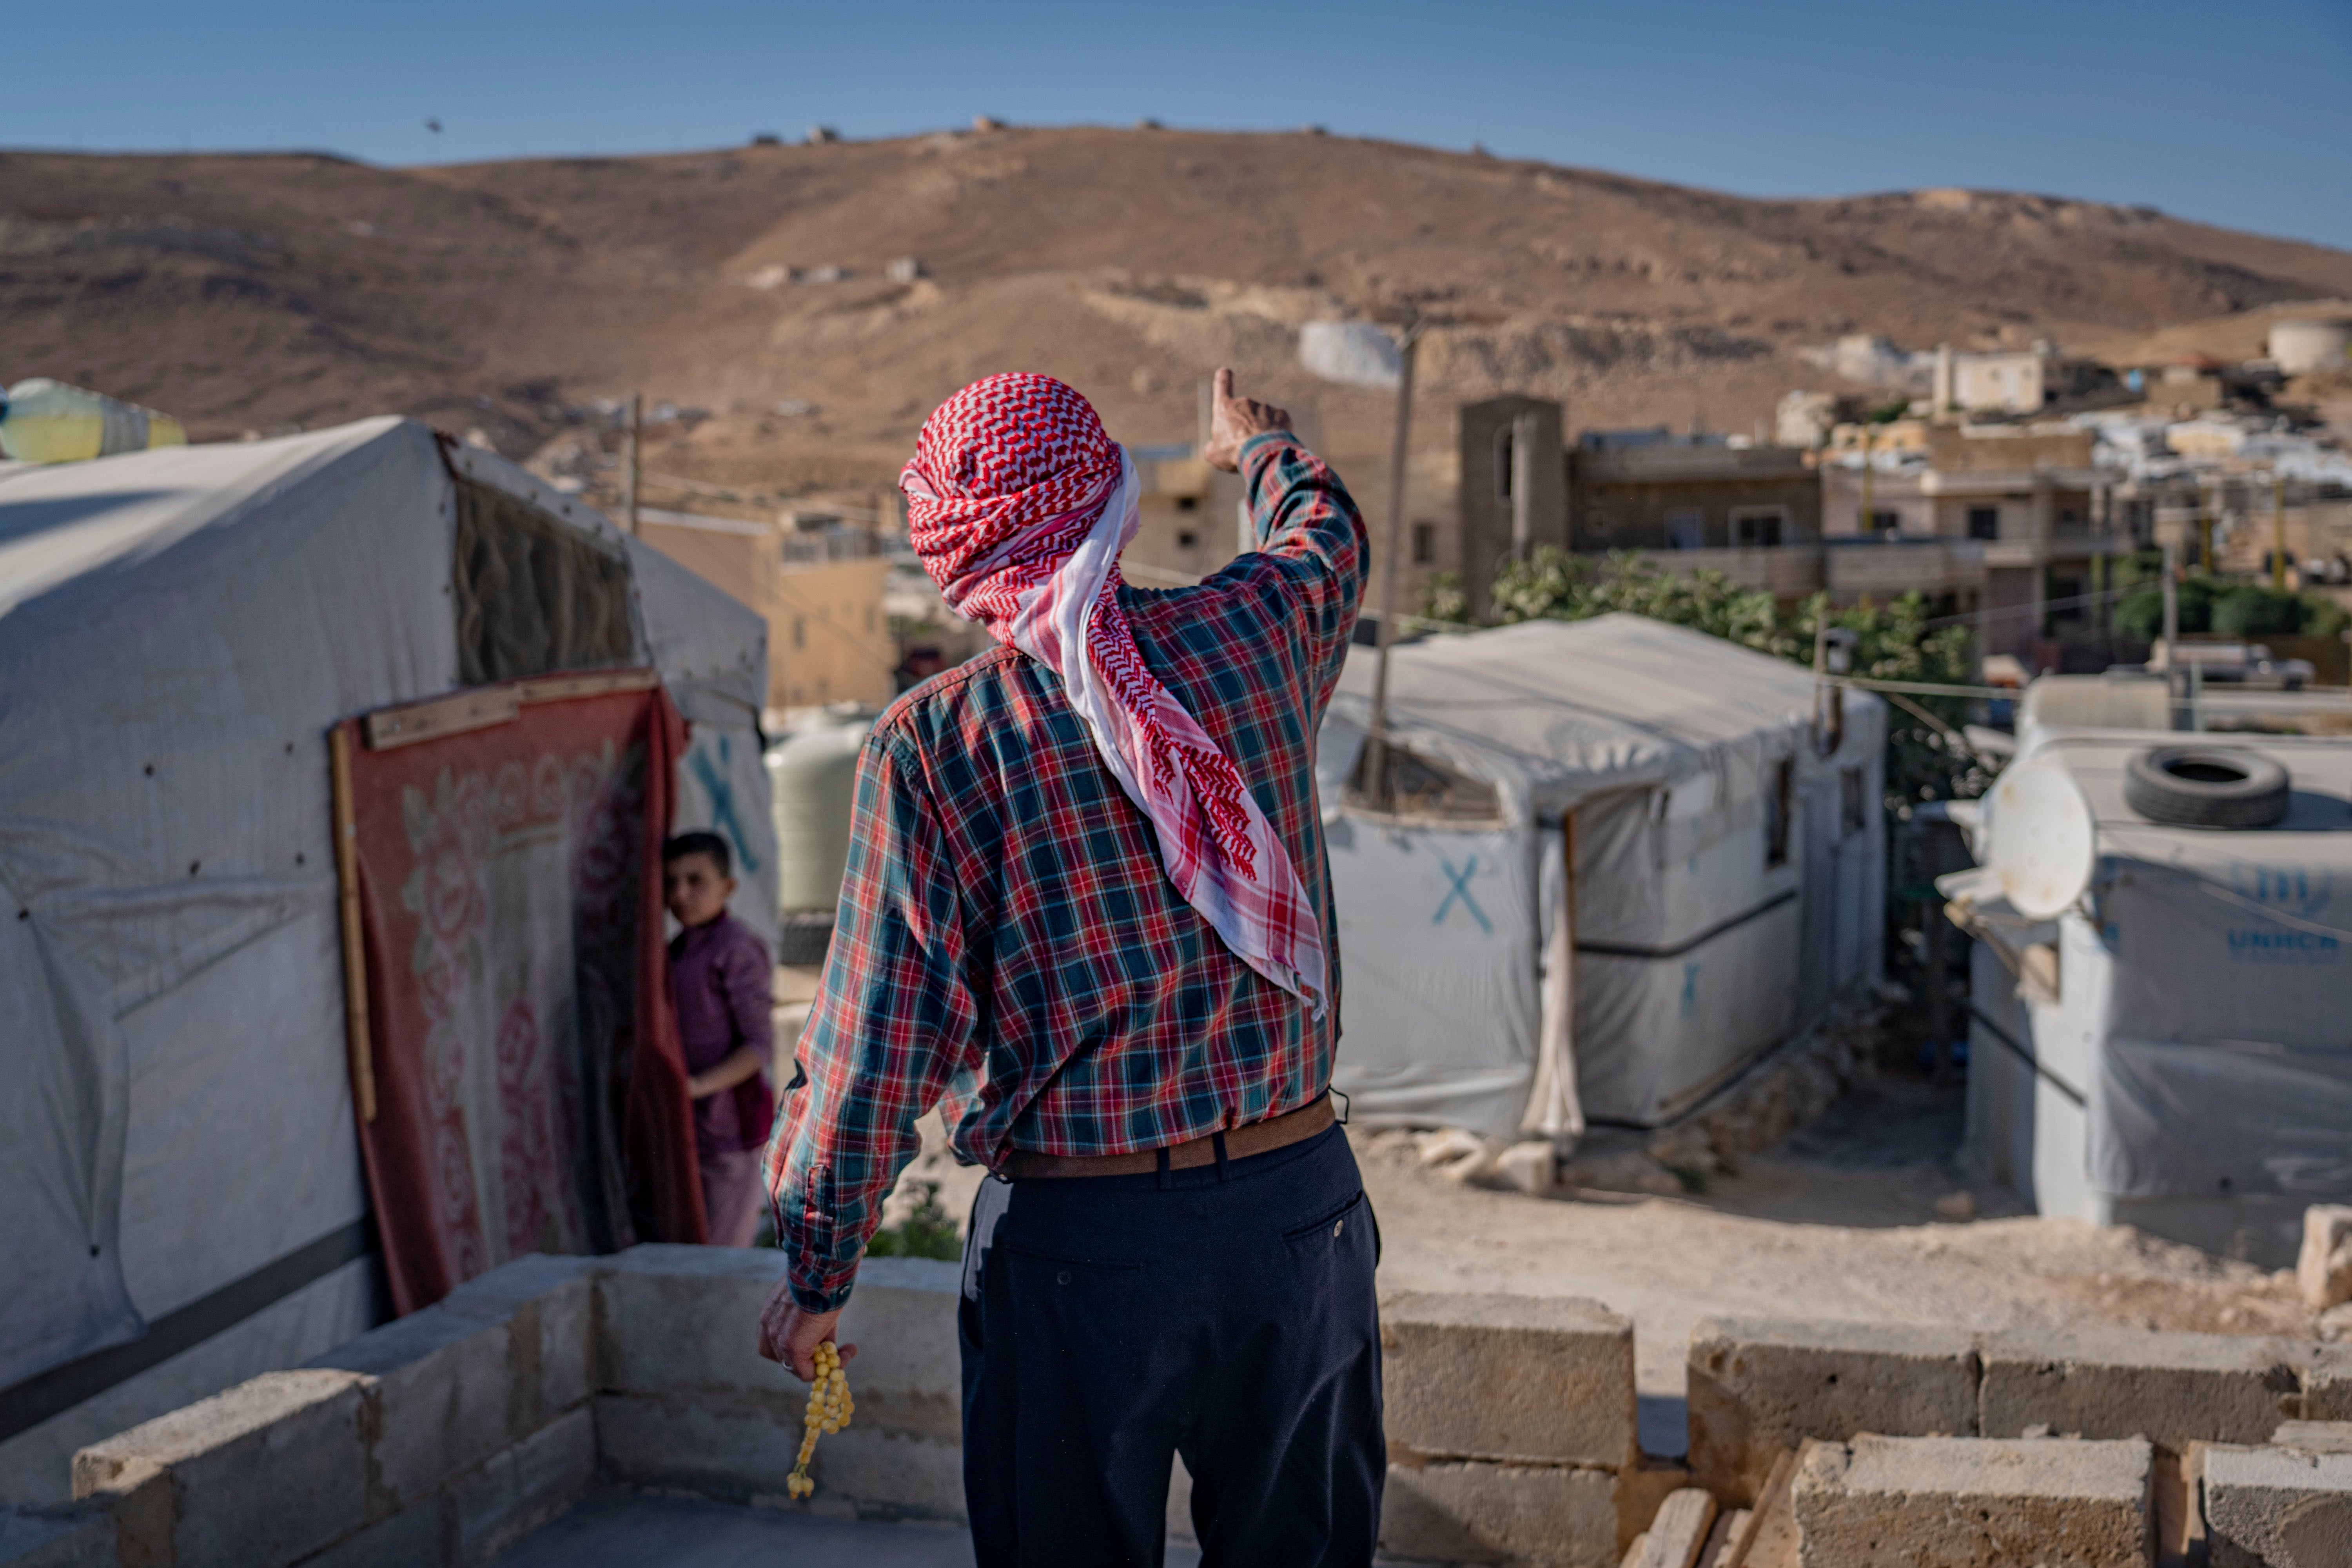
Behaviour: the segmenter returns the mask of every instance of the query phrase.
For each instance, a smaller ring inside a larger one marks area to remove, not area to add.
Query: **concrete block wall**
[[[2111,1329],[2053,1330],[1980,1335],[1963,1329],[1713,1318],[1695,1327],[1689,1354],[1690,1459],[1696,1480],[1730,1504],[1750,1503],[1773,1456],[1811,1438],[1843,1442],[1856,1434],[2012,1439],[2043,1434],[2095,1439],[2143,1438],[2176,1458],[2193,1442],[2264,1443],[2283,1420],[2326,1418],[2352,1385],[2352,1353],[2337,1347],[2273,1339]]]
[[[1570,1568],[1612,1564],[1655,1505],[1659,1488],[1643,1486],[1637,1436],[1633,1331],[1630,1320],[1581,1300],[1407,1292],[1381,1300],[1384,1415],[1390,1454],[1381,1542],[1387,1555],[1405,1560],[1518,1563]]]
[[[1908,1568],[1985,1568],[1989,1565],[2063,1563],[2069,1568],[2147,1568],[2154,1552],[2153,1449],[2145,1440],[2087,1441],[1859,1436],[1847,1443],[1808,1443],[1790,1492],[1807,1568],[1869,1568],[1897,1563]]]
[[[740,1503],[779,1503],[803,1431],[807,1386],[756,1352],[758,1312],[783,1271],[780,1252],[644,1245],[605,1261],[602,1271],[604,1378],[592,1404],[605,1477],[622,1483],[688,1489]],[[859,1350],[849,1369],[858,1409],[852,1427],[821,1441],[811,1468],[826,1505],[851,1507],[863,1516],[961,1520],[961,1382],[955,1316],[961,1276],[956,1264],[921,1259],[871,1259],[865,1263],[837,1337]]]
[[[2294,1423],[2283,1426],[2266,1447],[2216,1445],[2200,1450],[2198,1478],[2211,1568],[2245,1568],[2255,1563],[2272,1568],[2340,1568],[2352,1562],[2352,1423]]]
[[[2318,1426],[2352,1400],[2352,1351],[2274,1341],[2117,1331],[1977,1336],[1964,1331],[1724,1319],[1701,1322],[1690,1347],[1691,1468],[1661,1465],[1638,1452],[1631,1323],[1591,1301],[1400,1293],[1381,1303],[1390,1468],[1381,1547],[1389,1559],[1601,1568],[1615,1562],[1672,1490],[1696,1482],[1727,1508],[1750,1504],[1778,1455],[1806,1448],[1797,1489],[1781,1498],[1808,1525],[1811,1568],[1872,1561],[1854,1542],[1896,1537],[1943,1507],[2030,1534],[2057,1508],[2078,1541],[2123,1541],[2122,1495],[2136,1486],[2145,1533],[2150,1466],[2189,1464],[2210,1512],[2281,1563],[2307,1558],[2352,1511],[2352,1429]],[[805,1409],[805,1387],[755,1353],[756,1318],[783,1264],[775,1252],[648,1246],[604,1259],[526,1258],[297,1371],[271,1373],[83,1450],[75,1460],[75,1508],[0,1514],[0,1565],[274,1568],[480,1563],[602,1480],[778,1507]],[[957,1267],[950,1263],[878,1258],[866,1264],[844,1326],[859,1405],[856,1425],[818,1446],[815,1508],[868,1517],[961,1518]],[[2326,1458],[2279,1459],[2317,1447]]]
[[[360,1337],[303,1369],[267,1374],[80,1451],[74,1461],[74,1492],[108,1521],[104,1552],[88,1561],[176,1568],[266,1568],[300,1563],[334,1567],[480,1563],[583,1494],[595,1477],[594,1427],[588,1409],[595,1260],[533,1257],[458,1289],[441,1304]]]

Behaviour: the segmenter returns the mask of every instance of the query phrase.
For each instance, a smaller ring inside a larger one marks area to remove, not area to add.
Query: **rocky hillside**
[[[2116,341],[2178,322],[2352,292],[2352,254],[2190,224],[2150,210],[1998,193],[1919,191],[1824,201],[1754,201],[1574,169],[1318,135],[1020,128],[873,142],[685,154],[384,170],[322,156],[0,154],[0,379],[58,374],[182,414],[203,437],[408,411],[523,455],[563,436],[566,408],[632,388],[713,416],[667,427],[649,466],[778,493],[883,479],[929,406],[971,375],[1013,366],[1048,370],[1081,385],[1129,440],[1189,438],[1198,377],[1224,362],[1271,395],[1312,407],[1334,451],[1376,452],[1386,437],[1386,397],[1314,383],[1296,368],[1295,328],[1308,318],[1416,309],[1442,323],[1426,341],[1420,433],[1432,447],[1450,443],[1453,401],[1512,389],[1567,398],[1573,425],[1669,422],[1748,430],[1786,387],[1824,383],[1793,351],[1851,331],[1884,333],[1905,344]],[[886,265],[911,256],[924,275],[893,282]]]

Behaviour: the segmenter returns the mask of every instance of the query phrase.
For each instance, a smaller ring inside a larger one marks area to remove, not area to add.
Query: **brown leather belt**
[[[1152,1151],[1095,1156],[1055,1155],[1023,1150],[1011,1151],[997,1173],[1011,1179],[1108,1176],[1157,1173],[1163,1152],[1170,1169],[1186,1169],[1217,1163],[1217,1134]],[[1335,1114],[1328,1093],[1307,1105],[1280,1116],[1233,1129],[1222,1134],[1226,1159],[1241,1159],[1278,1150],[1318,1134],[1335,1123]]]

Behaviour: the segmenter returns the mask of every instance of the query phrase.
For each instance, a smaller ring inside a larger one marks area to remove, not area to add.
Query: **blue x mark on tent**
[[[1440,856],[1440,863],[1450,882],[1450,888],[1433,918],[1433,925],[1442,925],[1457,900],[1485,933],[1492,934],[1492,924],[1478,905],[1468,886],[1468,880],[1476,872],[1476,856],[1467,857],[1463,867],[1457,871],[1450,860]]]

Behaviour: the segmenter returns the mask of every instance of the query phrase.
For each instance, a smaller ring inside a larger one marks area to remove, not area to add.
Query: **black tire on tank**
[[[2290,803],[2291,781],[2288,770],[2275,761],[2250,751],[2219,747],[2170,746],[2153,748],[2132,756],[2126,767],[2124,790],[2126,805],[2146,819],[2162,825],[2231,829],[2257,828],[2273,825],[2286,814]],[[2196,777],[2193,773],[2205,770],[2236,775],[2231,778]]]
[[[816,912],[789,912],[782,916],[779,929],[777,963],[785,966],[821,967],[825,963],[835,923],[834,911]]]

